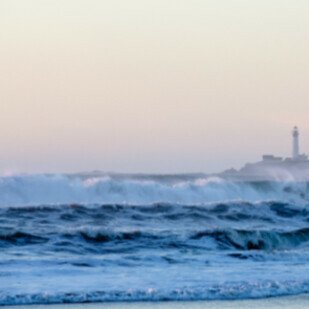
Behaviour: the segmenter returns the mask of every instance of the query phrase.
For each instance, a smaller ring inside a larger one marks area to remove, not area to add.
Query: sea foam
[[[181,178],[176,181],[167,181],[162,178],[156,179],[115,178],[109,176],[99,177],[85,177],[62,175],[19,175],[0,178],[0,206],[12,206],[52,204],[66,204],[70,203],[91,204],[97,203],[106,204],[114,203],[121,204],[151,204],[161,202],[184,204],[200,204],[212,202],[239,200],[251,201],[270,200],[303,200],[307,198],[307,183],[285,182],[234,182],[215,177],[206,177],[187,180]]]

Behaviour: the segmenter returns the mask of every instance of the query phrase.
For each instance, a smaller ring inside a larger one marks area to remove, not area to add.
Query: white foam
[[[14,206],[52,204],[61,204],[74,203],[89,204],[100,203],[105,204],[109,203],[128,204],[150,204],[158,202],[162,202],[184,204],[202,204],[212,202],[239,200],[254,202],[262,200],[283,200],[287,201],[296,200],[302,200],[306,192],[305,184],[293,182],[278,182],[268,183],[265,187],[242,182],[234,182],[228,181],[218,178],[201,178],[193,180],[187,180],[172,182],[153,180],[137,180],[133,178],[115,179],[107,176],[103,177],[90,177],[86,178],[78,177],[71,177],[64,175],[40,175],[26,175],[8,176],[0,177],[0,206]]]

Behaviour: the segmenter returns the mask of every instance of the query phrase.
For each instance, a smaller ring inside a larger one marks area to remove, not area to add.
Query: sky
[[[0,173],[21,172],[31,173],[52,172],[71,172],[96,170],[120,172],[165,173],[200,172],[214,172],[256,161],[265,153],[287,156],[291,156],[291,129],[296,124],[300,127],[302,152],[309,152],[309,2],[304,0],[129,0],[0,0]]]

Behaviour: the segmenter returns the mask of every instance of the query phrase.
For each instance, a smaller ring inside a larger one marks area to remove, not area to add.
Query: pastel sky
[[[301,152],[309,152],[309,0],[303,0],[98,0],[0,0],[0,171],[33,172],[69,172],[99,169],[104,171],[172,173],[179,172],[215,172],[234,166],[239,167],[245,162],[258,160],[263,153],[272,153],[289,157],[291,150],[290,132],[293,125],[298,124],[301,130]]]

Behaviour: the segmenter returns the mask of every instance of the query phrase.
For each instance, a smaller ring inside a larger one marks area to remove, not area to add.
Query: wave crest
[[[125,204],[136,204],[143,205],[161,202],[183,204],[203,204],[213,202],[240,200],[251,201],[272,200],[301,201],[307,198],[307,184],[292,182],[233,182],[218,178],[209,177],[188,179],[184,176],[174,180],[166,180],[164,176],[142,179],[131,177],[88,177],[60,175],[24,175],[20,176],[0,177],[0,206],[25,206],[78,203],[83,204],[106,204],[110,203]]]

